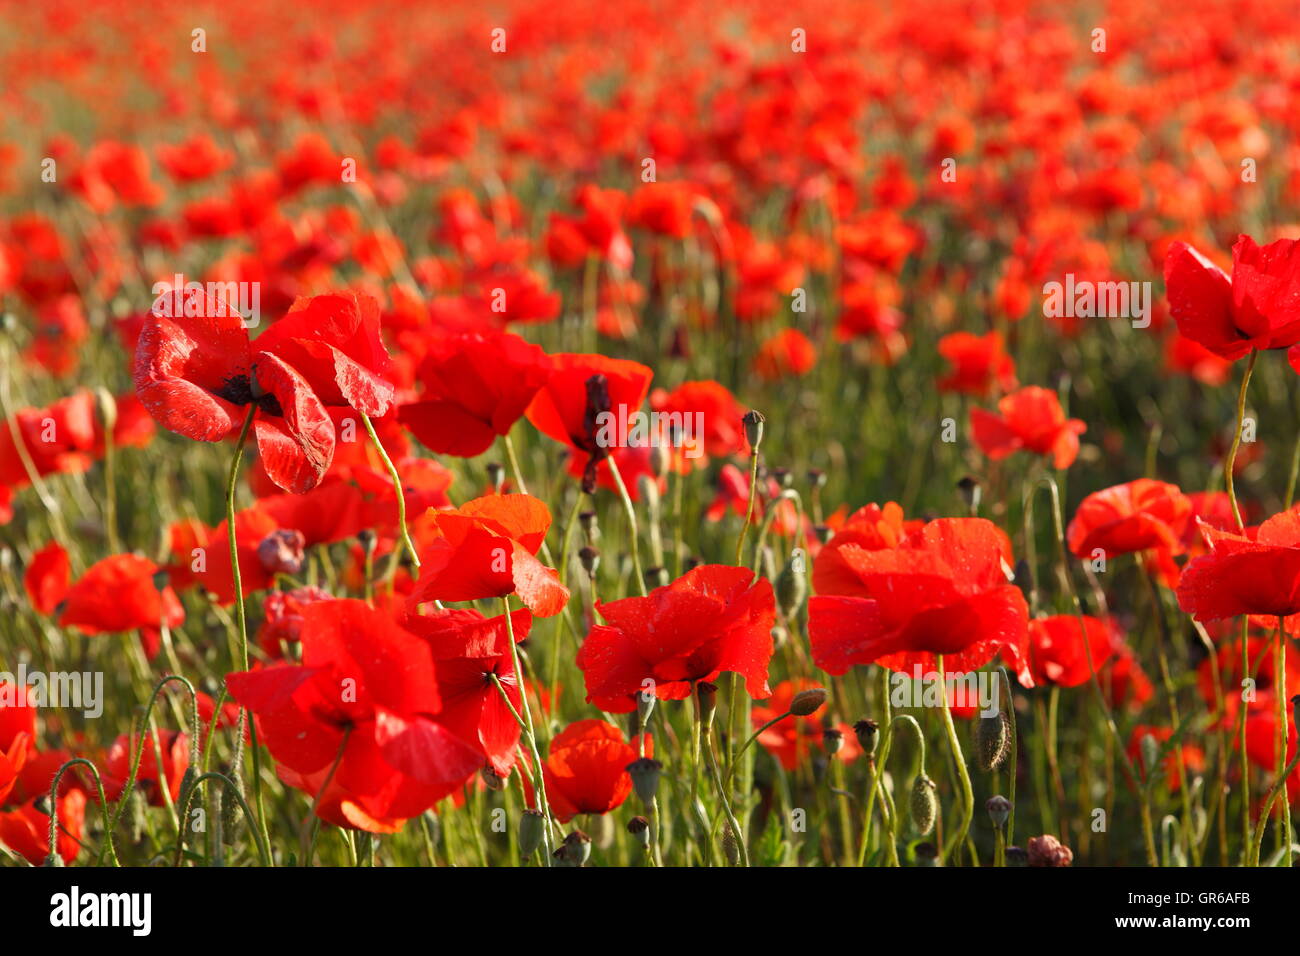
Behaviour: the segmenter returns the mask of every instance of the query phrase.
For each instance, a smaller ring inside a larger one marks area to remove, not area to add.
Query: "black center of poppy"
[[[271,393],[256,394],[252,378],[247,375],[237,375],[226,379],[221,388],[215,394],[227,401],[240,406],[255,404],[260,409],[270,415],[283,417],[283,409],[277,398]]]

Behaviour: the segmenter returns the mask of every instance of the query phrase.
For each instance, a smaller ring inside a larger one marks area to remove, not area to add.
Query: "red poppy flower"
[[[516,594],[537,616],[548,617],[560,613],[570,593],[559,581],[557,572],[535,558],[552,521],[549,511],[540,500],[524,494],[498,495],[494,494],[472,500],[457,509],[425,513],[416,529],[416,537],[424,543],[419,549],[421,563],[420,574],[409,600],[410,606],[429,601],[468,601]]]
[[[1078,455],[1079,435],[1086,431],[1086,425],[1079,419],[1067,419],[1055,393],[1042,387],[1029,386],[1002,398],[998,404],[999,416],[977,407],[971,409],[971,424],[976,442],[991,459],[999,460],[1018,450],[1025,450],[1052,457],[1054,468],[1068,468]]]
[[[808,373],[816,363],[816,348],[808,337],[798,330],[785,329],[768,338],[759,348],[753,366],[755,373],[761,380],[770,382],[792,377],[800,377]]]
[[[372,296],[349,292],[297,299],[284,317],[273,324],[253,342],[254,353],[270,353],[284,360],[305,379],[313,392],[329,407],[348,406],[372,418],[383,416],[393,400],[392,361],[381,338],[379,304]]]
[[[1209,553],[1193,560],[1184,568],[1177,592],[1181,609],[1204,622],[1245,614],[1261,616],[1263,626],[1300,613],[1300,512],[1293,510],[1277,514],[1267,520],[1250,537],[1217,530],[1201,521],[1200,526],[1210,549]]]
[[[923,526],[921,521],[906,522],[902,508],[896,502],[887,502],[883,508],[873,503],[862,507],[847,517],[831,539],[818,552],[813,569],[813,587],[817,593],[832,594],[854,594],[861,585],[852,565],[841,558],[839,551],[851,545],[870,551],[898,547],[909,533]]]
[[[29,699],[27,689],[11,682],[0,682],[0,750],[8,751],[18,737],[24,735],[33,740],[36,740],[36,726],[37,708]]]
[[[1181,553],[1181,539],[1192,509],[1192,502],[1174,485],[1143,478],[1092,493],[1081,502],[1067,530],[1067,541],[1070,551],[1078,557],[1090,558],[1098,549],[1107,557],[1150,550],[1162,551],[1172,555]]]
[[[820,594],[809,600],[809,623],[814,662],[829,674],[843,674],[855,665],[877,662],[893,670],[909,671],[918,664],[926,671],[935,670],[935,655],[945,655],[945,671],[975,671],[1001,650],[1026,686],[1034,686],[1025,664],[1028,609],[1021,591],[1008,582],[1007,540],[989,520],[974,518],[957,518],[932,521],[907,536],[898,547],[873,550],[850,544],[839,549],[837,555],[856,580],[837,577],[845,591],[835,595]]]
[[[682,433],[680,443],[674,446],[675,456],[702,468],[707,465],[708,457],[723,458],[733,455],[748,455],[748,446],[742,422],[746,410],[724,386],[712,381],[684,382],[671,392],[657,390],[650,396],[650,404],[653,411],[669,418],[663,420],[679,425]],[[673,435],[656,436],[659,441],[670,441]]]
[[[0,812],[0,842],[33,865],[42,865],[49,853],[49,832],[50,816],[36,807],[40,797],[34,799],[12,810]],[[59,830],[56,842],[57,852],[66,865],[76,860],[84,832],[85,794],[79,790],[73,790],[58,798],[58,812]]]
[[[1240,235],[1233,247],[1232,279],[1197,250],[1181,241],[1171,244],[1165,260],[1164,271],[1170,312],[1182,334],[1227,360],[1237,359],[1254,349],[1291,348],[1300,338],[1300,242],[1283,238],[1260,248],[1248,235]],[[1300,352],[1288,354],[1292,365],[1300,371]]]
[[[482,765],[478,752],[432,719],[441,706],[429,645],[396,624],[389,616],[354,599],[312,603],[303,610],[302,666],[283,665],[227,675],[227,686],[234,699],[257,715],[259,736],[276,759],[281,780],[314,796],[320,793],[317,815],[338,826],[394,833],[405,819],[418,815],[458,788]]]
[[[1271,708],[1263,708],[1248,714],[1246,720],[1246,749],[1247,759],[1256,766],[1269,773],[1271,779],[1277,772],[1278,732],[1275,711]],[[1300,797],[1300,765],[1287,778],[1287,799],[1293,802]],[[1296,754],[1297,740],[1295,733],[1287,732],[1286,760],[1288,764]],[[1274,810],[1281,810],[1276,804]]]
[[[627,434],[630,430],[629,419],[644,403],[653,373],[648,367],[632,361],[613,359],[591,354],[559,354],[551,356],[552,370],[545,384],[533,399],[526,412],[527,419],[543,433],[588,456],[584,486],[594,488],[596,465],[608,455],[609,447],[600,442],[601,427],[607,414],[613,434]]]
[[[806,716],[789,716],[768,728],[758,738],[758,743],[774,756],[786,771],[793,771],[807,760],[810,754],[821,752],[825,729],[821,717],[815,714]],[[751,720],[755,730],[777,717],[788,712],[796,693],[822,686],[810,679],[798,679],[793,681],[782,681],[774,688],[771,698],[751,709]],[[862,752],[855,733],[849,725],[840,723],[833,727],[843,735],[843,742],[835,757],[846,764],[855,761]]]
[[[444,337],[434,340],[417,373],[423,390],[420,400],[401,406],[400,420],[422,444],[437,453],[471,458],[487,450],[498,435],[506,435],[528,407],[549,376],[549,361],[543,350],[512,334],[488,330]]]
[[[315,602],[332,600],[332,595],[318,587],[306,586],[286,591],[270,591],[263,600],[263,620],[257,634],[257,644],[274,661],[285,657],[286,645],[297,645],[301,638],[304,611],[307,606]]]
[[[514,765],[520,737],[520,727],[494,683],[499,680],[517,714],[523,710],[517,685],[504,615],[488,619],[474,610],[453,610],[441,614],[411,615],[403,621],[405,627],[429,643],[442,702],[437,721],[465,742],[477,744],[486,760],[499,775],[506,776]],[[532,614],[526,609],[511,613],[511,623],[516,642],[526,640],[532,621]]]
[[[89,635],[140,630],[149,657],[156,653],[160,627],[176,628],[185,622],[185,612],[171,586],[159,587],[154,578],[161,568],[150,560],[133,554],[122,554],[108,557],[96,563],[68,590],[59,622],[62,627],[74,626]]]
[[[543,776],[551,811],[563,823],[582,813],[604,814],[620,806],[632,791],[632,781],[626,767],[640,756],[635,747],[625,742],[619,729],[602,720],[588,719],[571,723],[551,741],[547,758],[543,762]]]
[[[1001,334],[995,331],[982,336],[964,332],[956,332],[943,336],[938,343],[939,353],[952,365],[952,371],[939,380],[940,391],[950,391],[982,397],[995,387],[1005,391],[1014,388],[1016,383],[1014,361],[1006,352]]]
[[[24,586],[33,608],[42,615],[51,615],[68,592],[70,580],[70,562],[66,551],[56,542],[51,542],[34,554],[24,573]]]
[[[647,597],[632,597],[595,605],[607,624],[593,626],[577,655],[577,664],[584,672],[588,701],[609,712],[629,712],[635,708],[634,695],[651,687],[660,700],[679,700],[689,696],[693,682],[714,680],[724,670],[744,676],[748,693],[757,700],[768,697],[767,672],[773,649],[771,630],[775,623],[775,601],[771,584],[765,579],[757,580],[749,569],[718,565],[699,565],[669,585],[654,589]]]
[[[1108,704],[1116,710],[1140,711],[1154,695],[1154,687],[1138,662],[1136,656],[1126,644],[1119,644],[1114,648],[1115,656],[1101,669],[1101,682]]]
[[[134,787],[146,796],[150,806],[161,806],[165,804],[162,787],[164,781],[172,803],[178,801],[182,779],[189,764],[190,738],[186,733],[175,731],[158,731],[158,751],[156,753],[153,733],[119,736],[109,749],[103,771],[105,794],[110,801],[119,799],[129,778],[133,760],[143,747]],[[158,760],[159,751],[162,759],[161,770]]]
[[[12,740],[0,747],[0,806],[4,805],[18,780],[19,774],[30,755],[34,753],[33,737],[29,733],[21,732],[13,736]]]
[[[1077,687],[1091,680],[1092,675],[1082,633],[1086,638],[1091,654],[1092,666],[1100,676],[1103,667],[1111,658],[1114,638],[1107,622],[1087,615],[1083,616],[1083,629],[1081,633],[1078,615],[1067,614],[1034,619],[1029,622],[1028,648],[1030,670],[1036,683],[1066,687]]]
[[[262,464],[278,486],[299,494],[318,484],[334,454],[335,430],[323,401],[312,389],[305,376],[275,354],[251,346],[241,317],[222,303],[178,292],[166,297],[171,305],[155,305],[140,334],[133,379],[138,397],[162,427],[198,441],[221,441],[241,427],[245,406],[256,405],[258,412],[253,426]]]

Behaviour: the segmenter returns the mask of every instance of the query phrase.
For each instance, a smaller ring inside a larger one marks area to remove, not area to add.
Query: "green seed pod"
[[[539,810],[528,808],[522,812],[520,820],[518,837],[521,856],[526,859],[531,857],[540,845],[544,836],[545,818]]]
[[[923,773],[915,778],[911,791],[910,802],[910,811],[913,824],[919,834],[928,834],[934,826],[937,815],[937,787],[934,781]]]
[[[757,452],[763,437],[765,417],[756,410],[750,409],[742,418],[746,438],[753,452]]]
[[[863,752],[869,757],[874,756],[879,737],[879,728],[877,722],[869,718],[865,718],[854,723],[854,730]]]
[[[646,817],[636,816],[631,819],[627,825],[627,830],[646,851],[650,850],[650,824]]]
[[[839,730],[835,728],[827,728],[823,730],[823,747],[828,756],[834,756],[839,753],[843,746],[843,733]]]
[[[646,807],[651,805],[655,798],[662,769],[662,765],[659,761],[648,758],[641,758],[628,765],[626,769],[632,779],[633,787],[638,796]]]
[[[913,865],[917,867],[937,867],[939,863],[939,850],[934,844],[927,842],[922,842],[915,845],[913,849]]]
[[[977,767],[984,772],[992,772],[1000,768],[1009,755],[1010,745],[1010,724],[1006,714],[1000,711],[992,716],[981,716],[977,724],[975,754]]]
[[[566,857],[573,866],[584,866],[589,859],[591,851],[591,839],[584,831],[575,829],[566,836],[563,842]]]
[[[1000,830],[1006,826],[1012,806],[1008,799],[1000,795],[996,795],[986,800],[986,810],[995,828]]]

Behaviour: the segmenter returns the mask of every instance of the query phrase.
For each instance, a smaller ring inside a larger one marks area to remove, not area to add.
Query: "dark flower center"
[[[253,379],[247,375],[238,375],[227,379],[216,393],[221,398],[233,404],[242,406],[253,404],[269,415],[283,417],[283,409],[277,398],[273,394],[265,392],[258,394],[259,390],[255,390]]]

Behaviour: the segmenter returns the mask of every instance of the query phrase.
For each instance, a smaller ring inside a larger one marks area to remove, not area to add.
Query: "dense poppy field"
[[[1299,779],[1291,696],[1300,690],[1300,432],[1300,34],[1285,0],[1081,2],[504,2],[493,5],[319,2],[310,11],[242,0],[192,11],[161,4],[48,2],[0,7],[0,864],[143,866],[1291,866]]]

